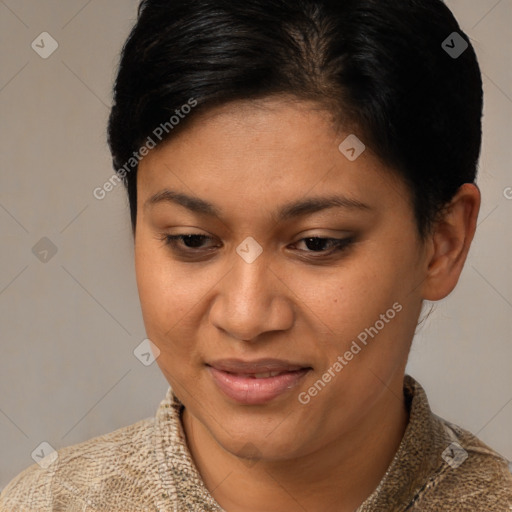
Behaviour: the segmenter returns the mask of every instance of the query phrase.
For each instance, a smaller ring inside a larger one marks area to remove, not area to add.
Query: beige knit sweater
[[[223,511],[204,485],[188,450],[181,422],[182,405],[170,388],[158,409],[156,416],[81,443],[58,450],[56,459],[47,467],[47,462],[30,466],[11,481],[0,495],[0,512],[84,512],[148,512]],[[356,512],[449,511],[512,512],[512,480],[507,461],[468,432],[432,414],[424,390],[413,378],[405,376],[404,393],[410,412],[410,421],[398,451],[379,485]]]

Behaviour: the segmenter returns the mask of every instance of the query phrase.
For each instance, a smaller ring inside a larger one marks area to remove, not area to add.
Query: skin
[[[190,452],[208,490],[226,511],[353,511],[375,490],[397,450],[409,420],[403,397],[403,379],[409,350],[424,300],[437,301],[447,296],[456,286],[473,237],[480,204],[480,192],[475,185],[464,184],[425,242],[419,238],[407,186],[376,159],[369,148],[352,163],[337,148],[350,132],[337,131],[328,113],[312,103],[277,97],[257,101],[229,103],[200,115],[177,136],[151,151],[140,163],[137,181],[138,209],[135,236],[136,275],[147,335],[161,352],[156,361],[184,407],[183,424]],[[241,405],[227,398],[214,383],[204,363],[220,358],[256,359],[266,357],[285,359],[312,368],[297,387],[262,405]],[[373,325],[397,302],[403,307],[333,379],[305,405],[297,397],[310,388],[365,329]],[[277,220],[276,212],[289,201],[340,194],[367,204],[369,209],[332,208],[285,220]],[[166,188],[209,201],[223,213],[220,219],[196,213],[167,200],[148,205],[148,199]],[[252,263],[247,263],[235,250],[248,237],[254,237],[264,252]],[[354,239],[343,251],[333,252],[329,242],[315,246],[303,240],[312,237]],[[202,234],[211,237],[191,245],[178,240],[175,251],[163,241],[166,235]],[[196,253],[187,259],[178,249]]]

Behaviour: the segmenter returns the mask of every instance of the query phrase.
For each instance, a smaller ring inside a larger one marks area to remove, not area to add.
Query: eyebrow
[[[359,201],[342,195],[333,195],[325,197],[314,197],[285,204],[277,213],[277,221],[283,221],[302,216],[315,213],[323,210],[336,207],[339,208],[362,210],[373,210],[370,206]],[[151,196],[144,204],[144,209],[160,203],[167,203],[179,205],[195,213],[220,219],[223,216],[221,210],[214,205],[200,198],[167,189],[165,189]]]

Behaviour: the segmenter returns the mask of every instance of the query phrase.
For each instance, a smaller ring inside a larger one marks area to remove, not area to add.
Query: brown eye
[[[182,246],[180,248],[177,242],[181,241],[185,246],[185,250],[190,249],[199,249],[203,248],[202,243],[206,240],[212,240],[212,238],[205,235],[189,234],[184,234],[182,235],[166,235],[164,239],[165,243],[173,248],[175,248],[178,250],[182,250]]]
[[[324,254],[328,254],[345,249],[347,247],[352,243],[353,239],[351,238],[340,239],[330,238],[313,237],[309,237],[301,240],[297,243],[304,243],[309,250],[301,252],[308,252]],[[322,249],[326,247],[327,245],[327,249]]]

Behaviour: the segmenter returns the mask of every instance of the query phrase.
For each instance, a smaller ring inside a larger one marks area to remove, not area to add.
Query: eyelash
[[[213,238],[205,235],[192,234],[170,235],[164,234],[160,239],[175,252],[183,254],[194,255],[199,255],[201,248],[196,249],[190,248],[184,249],[177,247],[177,242],[181,240],[182,242],[186,239],[194,238],[201,240],[213,240]],[[296,242],[297,244],[301,242],[313,240],[318,241],[330,242],[334,248],[330,251],[300,251],[306,253],[319,254],[323,257],[327,257],[332,255],[337,252],[341,252],[347,249],[353,242],[353,238],[347,237],[349,238],[340,239],[324,237],[307,237]],[[319,256],[313,256],[313,258],[319,259]]]

